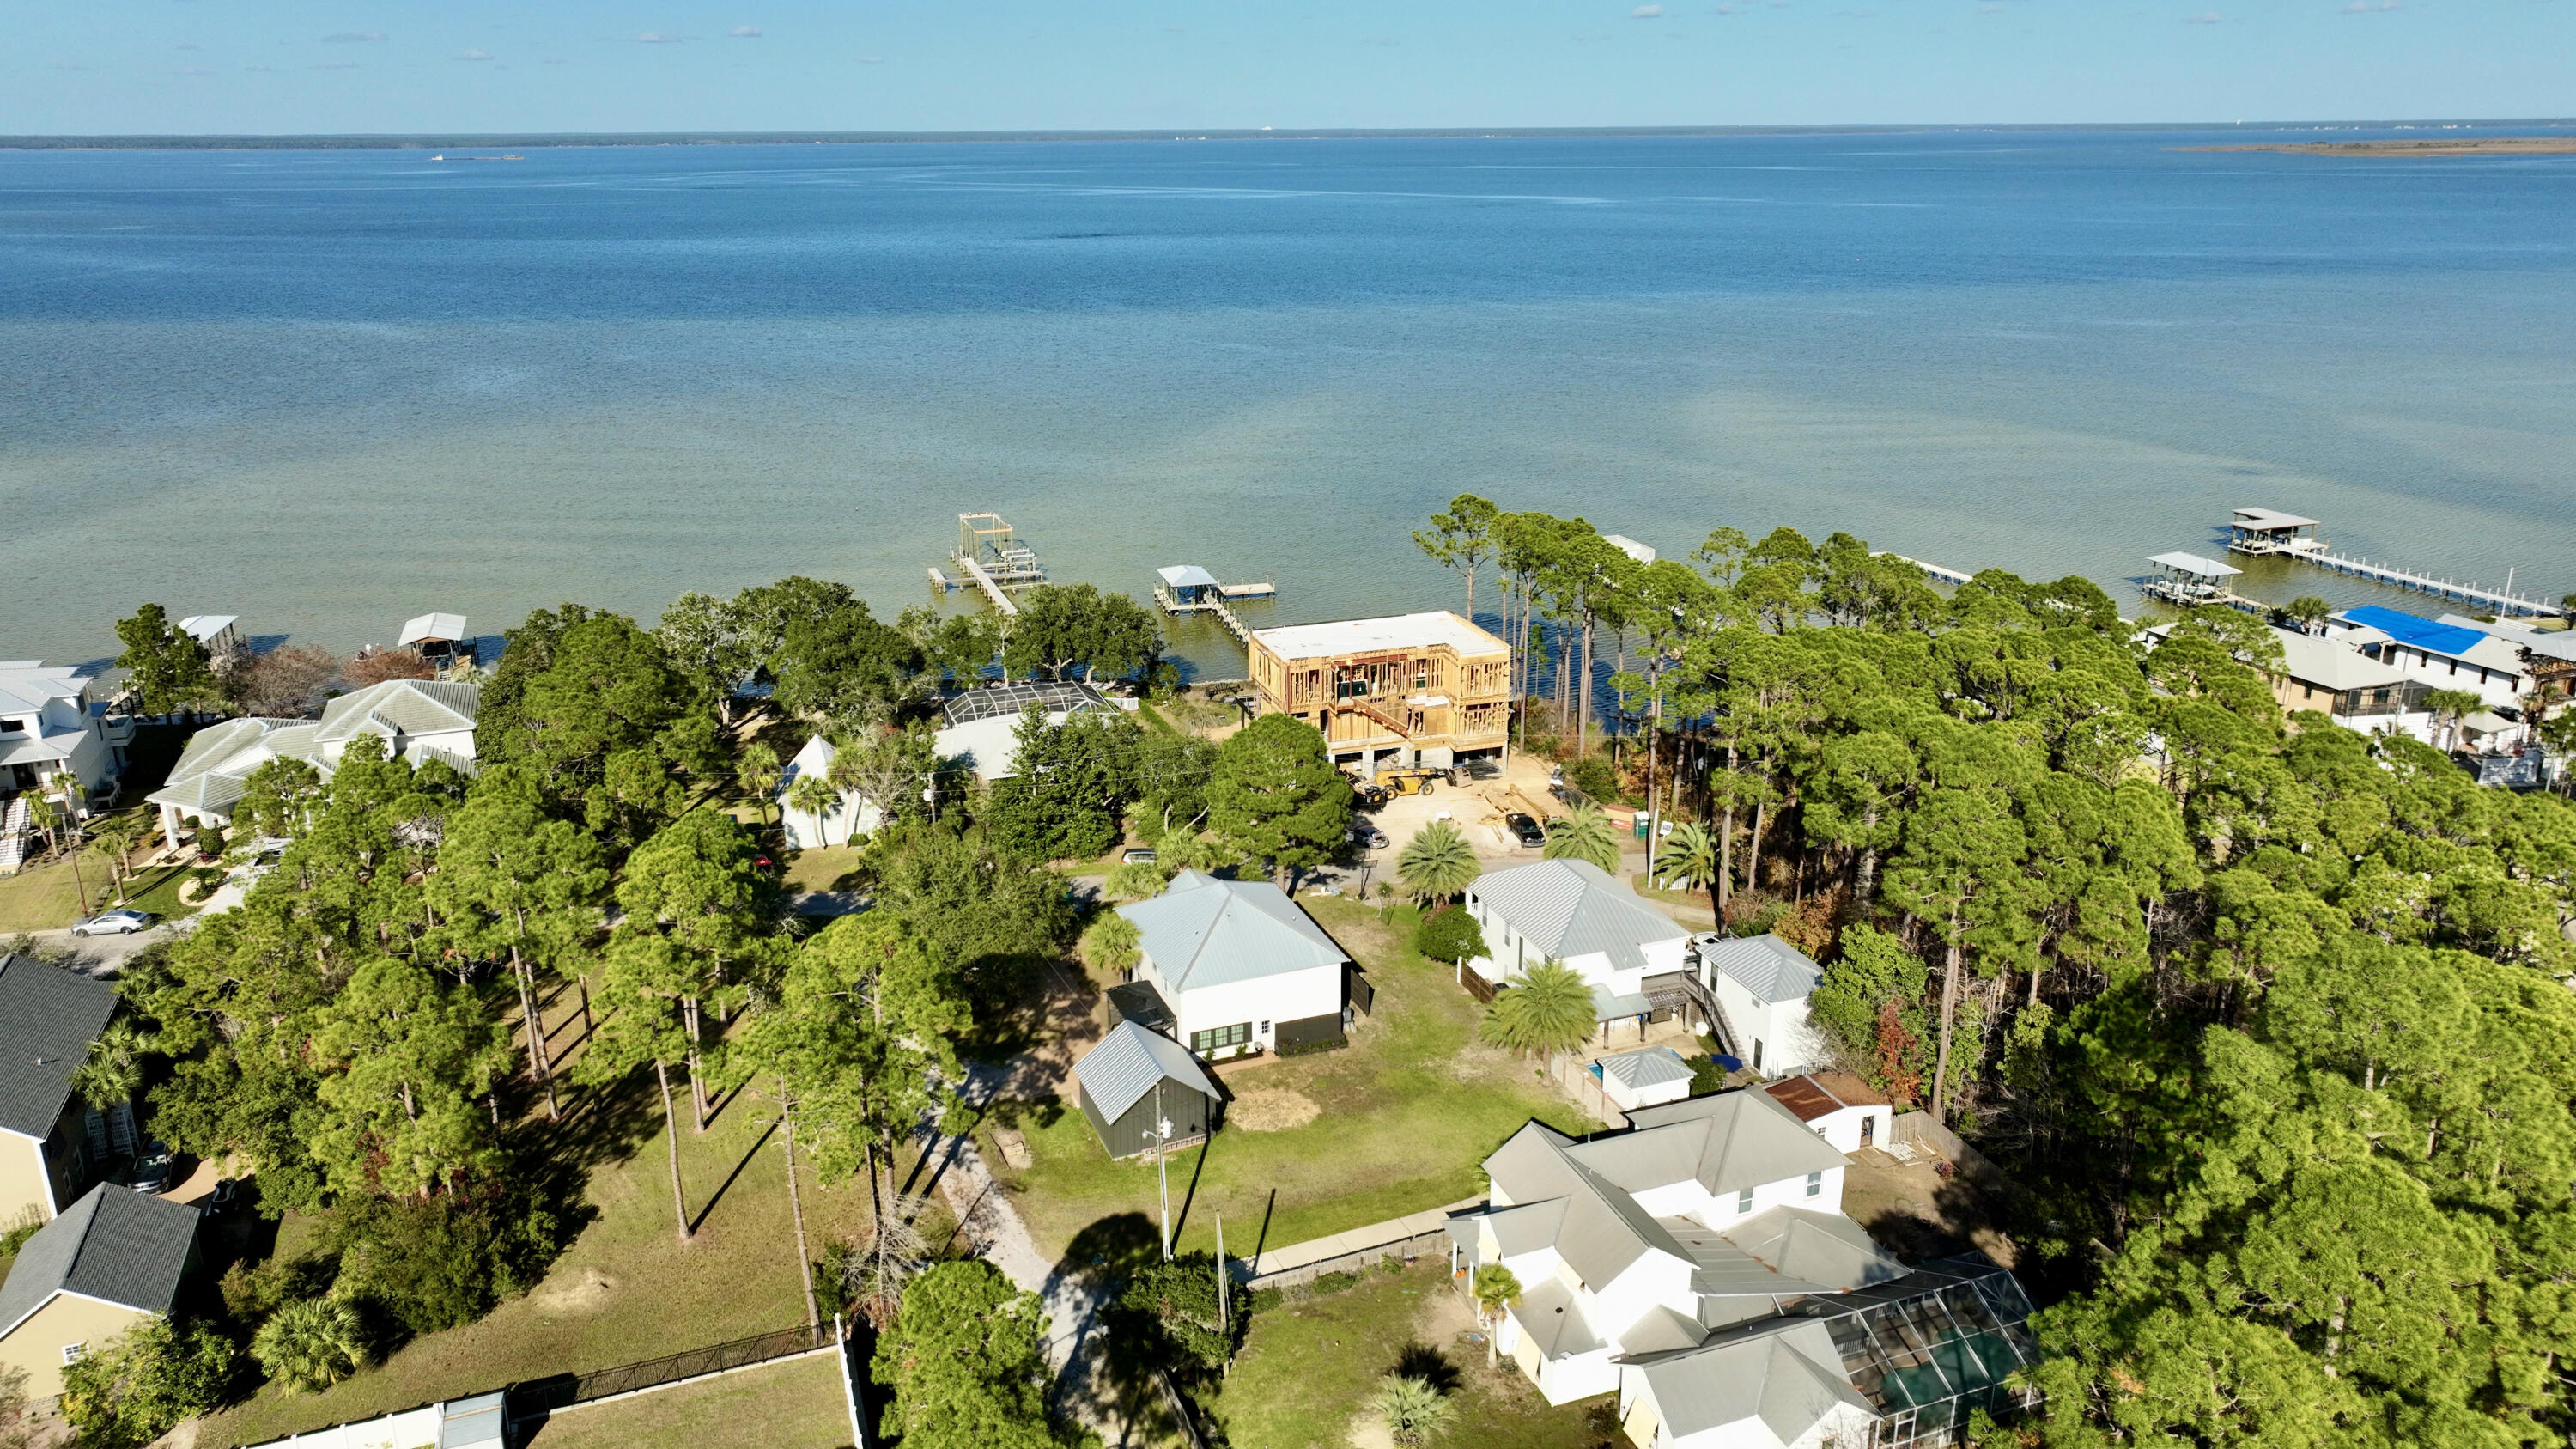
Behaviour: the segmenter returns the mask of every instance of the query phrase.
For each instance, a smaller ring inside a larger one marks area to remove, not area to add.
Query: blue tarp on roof
[[[2464,654],[2487,636],[2481,631],[2442,623],[2379,606],[2363,606],[2344,611],[2342,617],[2351,622],[2380,630],[2398,642],[2432,652],[2455,656]]]

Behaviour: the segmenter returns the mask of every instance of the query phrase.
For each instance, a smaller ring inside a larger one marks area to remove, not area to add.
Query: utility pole
[[[1172,1261],[1170,1210],[1168,1187],[1168,1146],[1173,1126],[1164,1111],[1164,1084],[1158,1080],[1156,1086],[1156,1121],[1157,1157],[1160,1197],[1161,1225],[1160,1242],[1163,1261]]]

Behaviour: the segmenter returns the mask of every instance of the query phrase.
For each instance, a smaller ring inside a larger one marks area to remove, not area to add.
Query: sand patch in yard
[[[1321,1108],[1314,1100],[1290,1088],[1257,1088],[1240,1094],[1225,1110],[1224,1125],[1247,1131],[1260,1132],[1285,1131],[1309,1124],[1320,1116]]]
[[[531,1302],[542,1311],[553,1313],[577,1313],[594,1311],[604,1306],[619,1285],[617,1280],[594,1267],[585,1267],[579,1275],[561,1283],[541,1287],[531,1295]]]

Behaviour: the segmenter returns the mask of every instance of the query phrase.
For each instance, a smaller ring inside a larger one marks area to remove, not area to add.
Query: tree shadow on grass
[[[1387,1371],[1394,1376],[1422,1379],[1441,1395],[1456,1393],[1464,1382],[1462,1372],[1435,1346],[1416,1340],[1405,1344]]]
[[[721,1200],[778,1130],[778,1122],[772,1119],[725,1180],[700,1208],[690,1225],[693,1233],[703,1226]]]
[[[1138,1271],[1161,1260],[1161,1245],[1156,1226],[1144,1213],[1128,1211],[1099,1218],[1075,1234],[1055,1275],[1084,1282],[1103,1298],[1101,1333],[1096,1334],[1100,1369],[1088,1385],[1089,1406],[1099,1418],[1113,1418],[1134,1433],[1143,1422],[1161,1413],[1156,1374],[1161,1367],[1160,1334],[1147,1331],[1139,1316],[1116,1305],[1115,1296]]]

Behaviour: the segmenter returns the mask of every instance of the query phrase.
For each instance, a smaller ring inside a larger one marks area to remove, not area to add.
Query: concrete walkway
[[[1101,1432],[1108,1443],[1122,1442],[1107,1413],[1108,1405],[1097,1379],[1100,1320],[1109,1300],[1104,1285],[1068,1265],[1051,1262],[1041,1251],[1019,1214],[996,1184],[970,1136],[933,1133],[926,1151],[934,1188],[950,1203],[970,1244],[1018,1287],[1040,1296],[1047,1321],[1045,1351],[1058,1376],[1054,1394],[1059,1408]],[[964,1095],[970,1106],[980,1107],[994,1099],[1013,1074],[1009,1068],[971,1063]]]
[[[1250,1278],[1258,1279],[1442,1232],[1449,1214],[1485,1205],[1486,1199],[1479,1197],[1263,1252],[1248,1265]]]

